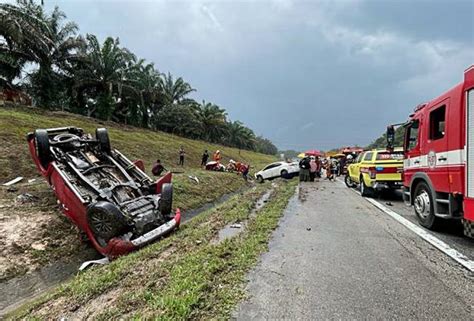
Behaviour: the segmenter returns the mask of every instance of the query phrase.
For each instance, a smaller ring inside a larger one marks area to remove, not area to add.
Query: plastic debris
[[[17,196],[16,200],[21,203],[25,203],[34,202],[38,200],[39,198],[31,194],[27,193],[24,193]]]
[[[240,228],[238,229],[242,228],[242,224],[238,223],[234,223],[236,224],[233,224],[229,227],[232,228]]]
[[[7,182],[2,185],[4,186],[10,186],[19,182],[24,178],[20,176],[21,177],[16,177],[16,178]]]
[[[193,176],[189,175],[188,178],[195,181],[195,182],[199,184],[200,183],[199,179],[195,176]]]
[[[110,260],[107,258],[109,257],[104,257],[104,258],[96,260],[87,261],[81,264],[80,268],[79,266],[79,271],[82,271],[91,266],[95,264],[105,265],[106,264],[110,263]]]
[[[28,182],[29,183],[31,184],[32,183],[36,181],[36,180],[34,177],[33,179],[29,179]]]

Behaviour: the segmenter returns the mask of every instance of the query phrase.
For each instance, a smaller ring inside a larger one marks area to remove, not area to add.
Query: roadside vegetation
[[[0,280],[6,280],[58,259],[66,259],[87,247],[78,231],[57,208],[55,196],[49,188],[43,178],[39,176],[29,153],[25,137],[26,133],[37,128],[69,126],[77,126],[93,133],[96,127],[108,127],[112,145],[131,159],[144,159],[147,173],[151,175],[151,165],[159,157],[167,169],[176,172],[173,177],[174,189],[174,206],[186,210],[198,208],[207,203],[215,201],[224,195],[241,189],[247,186],[243,179],[235,173],[226,173],[205,171],[199,167],[202,153],[206,148],[211,152],[217,149],[222,151],[224,163],[231,159],[240,160],[250,164],[252,172],[275,160],[273,156],[265,155],[184,138],[164,133],[106,122],[64,112],[55,112],[32,108],[12,109],[0,108],[0,184],[19,176],[24,177],[23,181],[9,188],[0,185],[0,243],[1,247],[0,264]],[[181,145],[185,148],[186,154],[185,167],[178,167],[178,150]],[[33,199],[23,202],[18,201],[18,196],[26,193],[32,195]],[[199,184],[188,178],[195,175],[199,180]],[[31,178],[34,182],[28,183]]]
[[[257,262],[259,255],[266,251],[269,238],[290,198],[294,194],[297,181],[281,181],[273,185],[266,184],[258,185],[232,198],[218,207],[209,210],[192,220],[171,236],[142,250],[116,260],[106,266],[98,267],[77,276],[70,282],[10,315],[12,319],[35,318],[70,318],[74,319],[91,318],[101,320],[116,318],[150,318],[155,317],[172,320],[181,319],[220,319],[229,318],[232,310],[245,295],[244,288],[245,274]],[[236,236],[217,242],[218,231],[231,223],[246,221],[246,225],[242,232]],[[271,185],[273,190],[269,200],[266,205],[256,211],[254,209],[258,200]]]
[[[277,149],[268,139],[258,136],[249,128],[239,121],[231,121],[227,116],[225,109],[211,102],[197,102],[190,95],[197,90],[183,79],[161,71],[152,63],[138,57],[130,50],[122,46],[118,38],[108,37],[101,43],[94,34],[81,35],[77,24],[66,19],[66,15],[57,7],[49,13],[37,0],[17,0],[15,4],[7,3],[0,4],[0,104],[4,95],[11,95],[28,101],[29,97],[23,97],[22,92],[27,92],[37,106],[45,109],[66,111],[104,120],[167,132],[182,136],[273,155],[277,154]]]

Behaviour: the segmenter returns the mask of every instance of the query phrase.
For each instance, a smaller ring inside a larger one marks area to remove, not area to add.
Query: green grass
[[[15,312],[10,318],[17,319],[29,318],[90,317],[100,320],[124,318],[128,319],[155,318],[172,320],[181,319],[218,319],[229,318],[231,311],[244,296],[244,286],[245,275],[267,248],[269,238],[295,189],[296,180],[288,182],[284,180],[274,188],[270,200],[254,216],[250,215],[255,204],[268,187],[267,184],[257,186],[233,197],[221,205],[202,214],[191,221],[174,234],[160,242],[151,245],[136,253],[120,258],[108,265],[80,274],[64,286]],[[212,242],[219,230],[228,224],[245,220],[249,223],[241,234],[218,243]],[[95,314],[80,314],[86,311]]]

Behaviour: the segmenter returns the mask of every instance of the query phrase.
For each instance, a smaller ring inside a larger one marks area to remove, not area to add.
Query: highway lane
[[[270,243],[268,252],[262,256],[261,261],[248,276],[248,299],[242,302],[234,312],[233,317],[241,320],[256,319],[432,319],[467,320],[473,316],[474,277],[472,273],[355,193],[338,182],[321,181],[316,183],[304,183],[300,185],[299,196],[292,199]],[[392,208],[398,209],[399,201],[387,200],[393,203]],[[447,241],[458,237],[447,234]]]

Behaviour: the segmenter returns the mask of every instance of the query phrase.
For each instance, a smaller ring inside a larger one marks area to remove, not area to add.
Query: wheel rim
[[[112,230],[112,228],[108,219],[108,217],[101,212],[98,212],[91,216],[91,224],[98,233],[102,235],[110,233]]]
[[[414,204],[415,210],[419,216],[420,216],[425,219],[431,214],[430,201],[429,194],[424,190],[419,193],[415,199]]]

